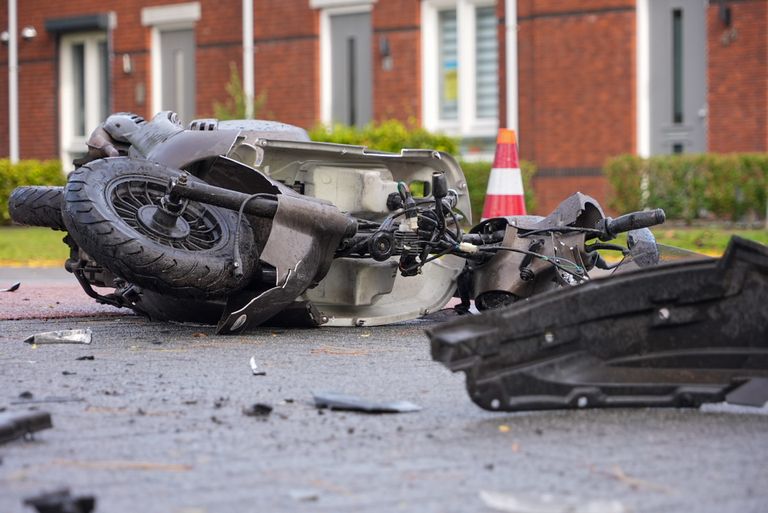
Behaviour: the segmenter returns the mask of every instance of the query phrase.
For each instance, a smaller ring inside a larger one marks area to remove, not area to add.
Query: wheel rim
[[[114,211],[127,225],[142,235],[170,248],[192,251],[204,251],[216,248],[224,242],[225,233],[222,229],[223,222],[218,215],[206,205],[191,200],[178,218],[177,229],[160,231],[152,227],[147,214],[161,208],[161,200],[166,194],[166,181],[140,176],[126,176],[114,181],[107,192],[107,196]]]

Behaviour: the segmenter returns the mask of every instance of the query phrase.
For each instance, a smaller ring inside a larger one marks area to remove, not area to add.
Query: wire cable
[[[247,197],[242,202],[238,211],[238,215],[234,238],[233,263],[234,270],[233,271],[234,276],[239,277],[243,276],[242,263],[242,258],[240,252],[240,231],[245,207],[251,200],[259,198],[277,200],[276,195],[265,193],[258,193]]]
[[[538,258],[551,264],[557,268],[577,278],[583,278],[585,275],[585,269],[581,266],[570,260],[562,257],[553,257],[530,251],[497,246],[495,247],[478,247],[479,251],[485,252],[508,251],[532,256]],[[562,263],[563,261],[573,267],[570,269],[565,265]]]

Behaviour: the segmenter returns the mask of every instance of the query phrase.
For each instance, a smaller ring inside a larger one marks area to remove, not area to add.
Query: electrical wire
[[[277,198],[274,194],[262,193],[258,193],[249,196],[243,200],[238,211],[237,225],[236,225],[234,238],[233,265],[234,268],[233,273],[237,278],[243,275],[242,264],[242,258],[240,252],[240,231],[245,207],[251,200],[259,198],[277,200]]]
[[[570,260],[562,257],[553,257],[530,251],[504,247],[496,246],[494,247],[480,247],[479,250],[484,252],[507,251],[528,255],[538,258],[551,264],[555,267],[577,278],[583,278],[585,275],[585,269],[581,266]],[[565,262],[573,268],[571,270],[561,262]]]

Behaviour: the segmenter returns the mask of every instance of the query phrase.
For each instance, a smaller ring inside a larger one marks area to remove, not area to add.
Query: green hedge
[[[402,148],[411,148],[432,149],[455,155],[458,153],[458,139],[439,133],[433,133],[417,126],[413,122],[405,124],[397,120],[388,120],[379,123],[373,122],[362,128],[351,127],[344,125],[335,125],[331,127],[320,125],[309,131],[310,138],[315,141],[366,146],[371,149],[399,153]]]
[[[645,159],[636,156],[624,155],[611,159],[605,164],[604,171],[613,189],[609,207],[621,212],[632,211],[647,207],[664,209],[669,219],[679,219],[690,221],[697,219],[716,219],[737,221],[747,218],[761,218],[765,217],[768,188],[768,154],[699,154],[658,156]],[[647,198],[644,202],[642,187],[645,175],[647,184]]]
[[[11,223],[8,211],[8,198],[14,188],[24,185],[63,185],[66,181],[61,164],[58,160],[39,161],[35,160],[27,160],[12,164],[6,159],[0,159],[0,224],[6,225]]]

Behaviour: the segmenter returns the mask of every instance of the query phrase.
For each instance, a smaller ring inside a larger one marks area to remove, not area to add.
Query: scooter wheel
[[[67,229],[76,242],[97,262],[127,281],[162,294],[193,299],[224,297],[244,287],[251,278],[256,258],[253,231],[244,219],[238,231],[243,275],[235,276],[233,260],[237,213],[191,200],[175,219],[156,215],[161,208],[161,201],[171,178],[180,176],[181,172],[156,163],[123,157],[94,160],[72,172],[65,188],[63,218]]]
[[[51,186],[24,186],[15,188],[8,199],[9,213],[13,221],[20,224],[31,226],[47,227],[56,230],[66,231],[62,217],[63,187]]]

